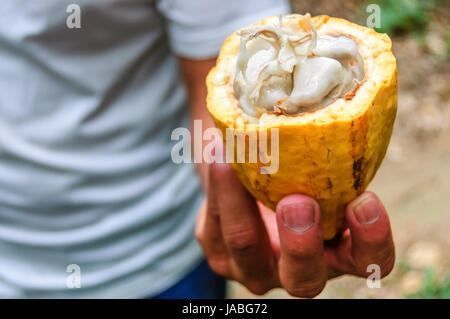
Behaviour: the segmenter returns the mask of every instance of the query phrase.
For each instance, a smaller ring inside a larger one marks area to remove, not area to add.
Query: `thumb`
[[[299,297],[315,297],[323,288],[327,279],[326,265],[323,253],[323,243],[321,231],[321,221],[320,208],[317,202],[313,198],[300,194],[295,195],[290,195],[282,199],[277,206],[277,221],[280,238],[280,251],[279,272],[280,280],[284,288],[292,295]]]
[[[350,203],[347,208],[346,215],[347,221],[350,229],[352,246],[352,255],[357,272],[361,275],[366,275],[367,266],[373,264],[380,266],[382,276],[386,275],[392,270],[395,259],[395,252],[389,218],[385,208],[377,196],[371,192],[365,192]]]

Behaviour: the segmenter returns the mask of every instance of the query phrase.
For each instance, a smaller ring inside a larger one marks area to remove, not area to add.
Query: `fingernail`
[[[284,224],[287,228],[300,234],[304,233],[310,229],[314,225],[315,219],[315,208],[313,203],[296,203],[294,204],[289,204],[282,206],[281,211]]]
[[[366,225],[375,223],[378,219],[380,215],[381,208],[378,199],[368,194],[364,194],[353,202],[351,206],[351,209],[354,215],[360,224]]]

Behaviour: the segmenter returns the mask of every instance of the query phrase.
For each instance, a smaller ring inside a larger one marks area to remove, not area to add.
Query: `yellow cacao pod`
[[[268,140],[270,145],[270,129],[278,127],[279,151],[278,171],[270,174],[261,174],[261,167],[266,166],[259,159],[255,162],[231,163],[242,183],[254,197],[268,207],[275,209],[279,200],[289,194],[300,193],[308,195],[316,199],[321,206],[323,234],[324,239],[331,239],[344,228],[345,205],[363,192],[374,176],[384,157],[389,143],[396,115],[397,99],[396,61],[391,48],[391,41],[387,35],[378,33],[371,29],[351,23],[345,20],[326,16],[316,16],[311,19],[319,33],[345,35],[355,42],[364,61],[365,77],[356,90],[349,96],[337,100],[325,107],[313,111],[292,115],[264,113],[255,124],[247,120],[234,94],[232,73],[239,50],[240,39],[236,32],[229,36],[223,45],[215,67],[211,70],[207,78],[207,107],[225,140],[227,128],[241,134],[259,133],[263,129],[269,132]],[[279,17],[269,17],[255,24],[262,25],[273,23]],[[234,142],[234,152],[240,151]],[[248,159],[249,153],[241,154]]]

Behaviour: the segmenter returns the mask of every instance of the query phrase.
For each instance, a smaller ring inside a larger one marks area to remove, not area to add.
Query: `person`
[[[289,7],[285,0],[195,0],[97,1],[79,0],[71,4],[57,0],[35,1],[3,0],[0,5],[0,88],[0,298],[215,298],[225,296],[224,276],[242,283],[253,292],[261,294],[274,287],[283,287],[293,296],[312,297],[319,293],[328,279],[342,274],[367,275],[365,267],[369,264],[380,264],[382,277],[390,272],[394,259],[394,251],[388,217],[381,203],[373,193],[364,193],[349,205],[347,212],[348,229],[334,246],[324,246],[320,234],[320,212],[315,200],[302,194],[288,196],[279,203],[276,214],[261,206],[246,192],[228,165],[199,163],[196,174],[194,165],[174,163],[171,159],[171,132],[178,127],[188,127],[193,120],[202,120],[203,130],[214,125],[205,108],[205,76],[214,63],[223,40],[236,29],[270,15],[288,13]]]

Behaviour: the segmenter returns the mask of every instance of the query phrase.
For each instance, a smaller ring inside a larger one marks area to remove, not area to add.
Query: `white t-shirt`
[[[216,55],[225,37],[237,28],[267,16],[289,12],[286,0],[77,0],[80,10],[80,28],[69,28],[66,20],[77,21],[77,8],[67,8],[72,1],[50,0],[0,0],[0,297],[108,297],[121,298],[146,296],[159,293],[174,284],[195,267],[201,259],[201,251],[193,236],[195,217],[202,199],[201,187],[192,164],[173,164],[170,155],[172,145],[170,134],[176,127],[189,127],[188,108],[175,54],[191,58],[208,58]],[[79,277],[81,287],[76,289]]]

